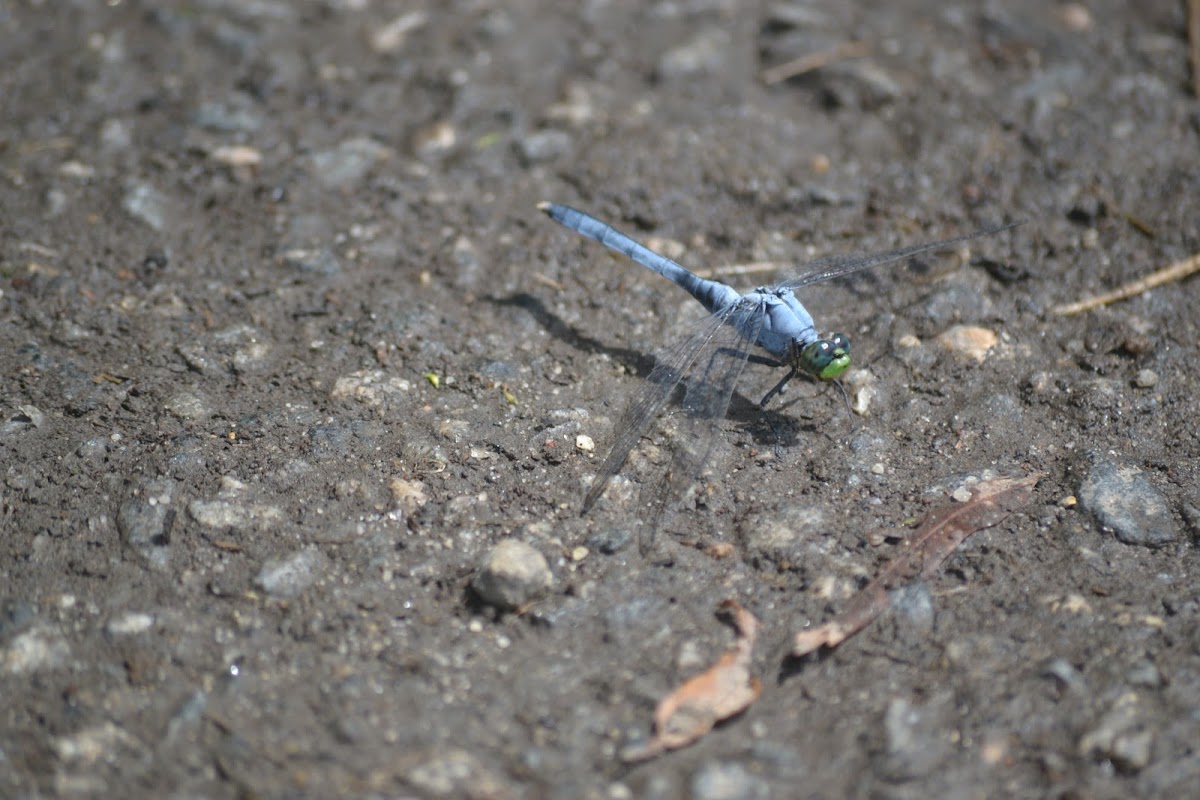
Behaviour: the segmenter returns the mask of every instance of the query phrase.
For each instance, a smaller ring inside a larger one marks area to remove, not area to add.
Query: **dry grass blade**
[[[809,631],[795,634],[792,652],[793,656],[803,656],[822,647],[833,647],[863,628],[890,606],[890,591],[915,580],[928,578],[935,573],[945,559],[972,533],[997,524],[1028,501],[1041,474],[1037,474],[1022,478],[1000,478],[973,487],[970,500],[940,510],[932,514],[919,529],[901,554],[886,565],[877,578],[854,597],[846,608],[832,621]]]
[[[807,55],[764,70],[760,74],[760,80],[766,85],[772,85],[848,58],[864,56],[870,52],[870,46],[864,42],[845,42],[832,48]]]
[[[695,271],[698,276],[711,279],[720,277],[735,276],[741,276],[780,271],[792,266],[790,262],[774,261],[761,261],[730,265]]]
[[[621,755],[626,762],[647,760],[669,750],[683,747],[696,741],[710,731],[716,723],[739,713],[754,702],[761,695],[762,683],[750,672],[752,652],[760,623],[751,613],[734,600],[725,600],[720,608],[731,613],[738,632],[738,640],[734,647],[721,656],[707,671],[688,680],[660,701],[655,713],[655,736],[644,744],[628,748]]]
[[[1057,314],[1067,316],[1080,313],[1134,296],[1166,283],[1180,280],[1200,270],[1200,254],[1196,254],[1109,292],[1072,303],[1057,306],[1051,310]]]

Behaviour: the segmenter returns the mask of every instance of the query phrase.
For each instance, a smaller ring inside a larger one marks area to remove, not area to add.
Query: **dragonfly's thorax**
[[[817,340],[818,336],[811,316],[790,290],[785,288],[770,288],[762,287],[744,296],[758,303],[762,314],[762,324],[757,339],[757,344],[781,361],[791,361],[795,342],[804,345]]]

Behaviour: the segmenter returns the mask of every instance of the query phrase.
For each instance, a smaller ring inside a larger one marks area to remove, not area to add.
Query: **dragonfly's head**
[[[827,338],[816,340],[804,346],[799,352],[798,367],[805,372],[820,380],[834,380],[844,373],[851,363],[849,339],[843,334],[833,333]]]

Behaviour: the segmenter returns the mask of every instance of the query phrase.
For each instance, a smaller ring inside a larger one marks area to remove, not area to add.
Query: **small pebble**
[[[582,546],[576,546],[571,552],[571,560],[577,562],[582,561],[589,553],[588,547]]]
[[[255,583],[273,597],[291,599],[299,596],[322,576],[328,560],[319,550],[309,547],[283,558],[271,559],[267,561],[255,579]]]
[[[958,325],[950,328],[937,336],[938,343],[951,352],[980,364],[984,361],[989,350],[996,346],[999,340],[997,335],[992,331],[984,328]]]
[[[519,151],[524,163],[530,164],[550,161],[566,153],[571,149],[572,141],[571,136],[563,130],[547,129],[532,133],[522,138],[519,142]]]
[[[516,609],[545,594],[553,585],[553,577],[546,560],[540,552],[527,543],[514,539],[506,539],[497,544],[488,555],[482,567],[472,583],[473,588],[483,602],[502,609]]]
[[[691,781],[691,796],[699,800],[752,800],[771,797],[770,786],[760,777],[751,772],[739,763],[715,761],[707,763],[696,772]]]
[[[128,635],[142,633],[153,627],[154,623],[154,616],[148,613],[132,612],[109,621],[105,629],[109,635]]]
[[[404,13],[372,31],[367,39],[370,47],[375,53],[395,53],[403,48],[410,34],[425,26],[428,21],[428,13],[421,10],[416,10]]]
[[[1120,769],[1127,772],[1136,772],[1148,765],[1151,759],[1153,744],[1153,732],[1145,726],[1149,710],[1143,710],[1138,693],[1130,692],[1119,697],[1091,728],[1081,738],[1079,744],[1079,754],[1090,759],[1099,756],[1108,758]]]
[[[1164,497],[1140,469],[1104,462],[1091,467],[1078,493],[1082,507],[1089,512],[1104,529],[1111,530],[1122,543],[1158,547],[1174,541],[1176,534],[1169,507]]]
[[[236,168],[246,168],[260,166],[262,159],[261,152],[255,148],[244,145],[221,146],[212,151],[211,156],[217,163]]]
[[[163,231],[168,226],[168,208],[169,202],[167,196],[151,185],[146,183],[136,183],[128,186],[122,200],[122,207],[132,217],[144,223],[157,232]]]
[[[1066,30],[1073,32],[1078,32],[1086,30],[1092,27],[1093,21],[1090,11],[1081,3],[1067,3],[1059,8],[1058,13],[1059,21]]]
[[[628,546],[632,539],[632,532],[626,528],[611,528],[589,535],[585,540],[585,545],[591,550],[607,555],[613,555]]]
[[[945,718],[936,704],[917,706],[901,696],[891,700],[883,716],[883,730],[885,746],[885,758],[884,767],[886,774],[895,779],[909,779],[932,774],[949,755],[952,749],[945,732]]]
[[[1143,369],[1138,372],[1135,378],[1135,385],[1139,388],[1152,388],[1158,383],[1158,376],[1153,370],[1147,369]]]
[[[58,630],[48,627],[35,627],[11,639],[6,648],[0,650],[0,665],[7,674],[20,675],[35,672],[42,673],[63,665],[70,654],[69,644]]]
[[[319,183],[328,189],[345,189],[356,185],[375,173],[377,167],[394,154],[390,148],[370,138],[361,137],[346,140],[331,148],[311,154],[310,161],[314,175]]]
[[[592,438],[584,434],[580,434],[576,436],[575,444],[577,449],[583,452],[593,452],[595,449],[595,444]]]

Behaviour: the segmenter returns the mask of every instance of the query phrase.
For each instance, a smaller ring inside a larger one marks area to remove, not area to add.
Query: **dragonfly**
[[[581,514],[589,512],[682,381],[685,388],[681,403],[684,423],[676,439],[674,459],[660,493],[654,531],[671,497],[680,495],[699,477],[712,452],[718,422],[725,417],[736,385],[748,360],[788,371],[757,403],[761,412],[797,375],[835,384],[851,363],[850,339],[842,332],[819,335],[812,316],[796,296],[795,290],[885,264],[895,262],[1016,227],[1023,221],[988,227],[955,237],[869,254],[835,255],[808,263],[800,273],[774,286],[761,286],[744,294],[721,282],[703,278],[595,217],[566,205],[544,202],[537,207],[556,222],[619,253],[665,277],[687,291],[710,313],[688,334],[659,357],[646,382],[617,425],[615,439],[584,499]],[[759,347],[768,357],[751,354],[749,345]],[[648,550],[650,539],[644,539],[641,549]]]

